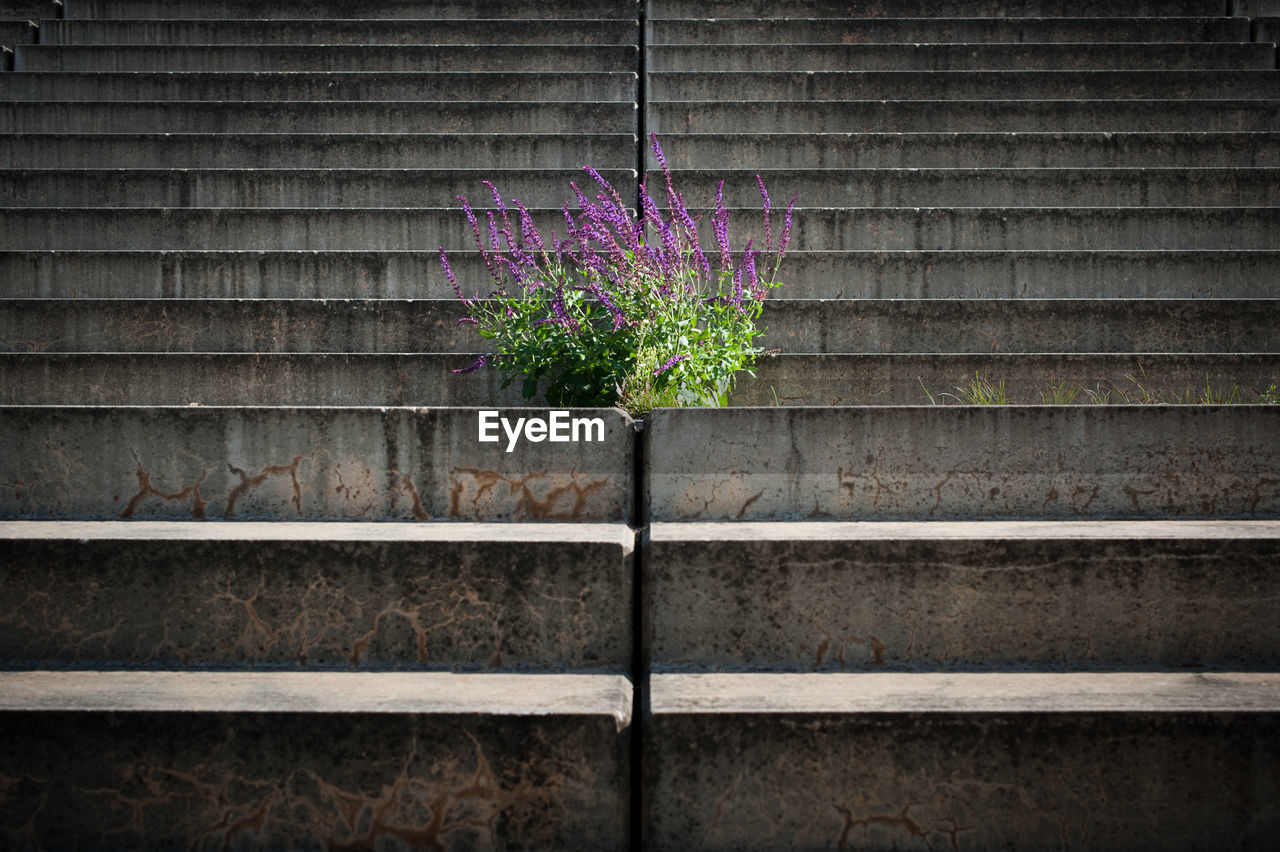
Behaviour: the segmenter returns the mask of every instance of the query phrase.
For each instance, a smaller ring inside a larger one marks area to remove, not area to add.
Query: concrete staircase
[[[1033,0],[779,0],[506,3],[405,0],[64,0],[62,5],[0,0],[13,71],[0,75],[0,402],[0,847],[750,848],[1269,848],[1280,825],[1280,405],[1083,405],[1205,389],[1259,400],[1278,381],[1280,77],[1268,2]],[[537,415],[489,376],[453,374],[476,356],[436,257],[443,244],[468,290],[486,278],[453,195],[486,206],[488,178],[551,226],[583,162],[629,186],[650,130],[658,132],[687,199],[705,206],[723,176],[737,242],[763,237],[754,174],[765,177],[776,210],[799,191],[795,237],[764,341],[783,350],[740,387],[734,409],[655,411],[639,430],[620,412],[580,410],[590,441],[479,443],[477,405],[513,419]],[[1002,383],[1019,406],[952,405],[975,376]]]

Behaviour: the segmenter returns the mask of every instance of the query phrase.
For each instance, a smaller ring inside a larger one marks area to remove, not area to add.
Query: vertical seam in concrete
[[[637,9],[637,35],[638,49],[637,53],[636,128],[636,167],[635,208],[638,214],[644,210],[640,200],[640,186],[645,174],[645,156],[647,132],[647,87],[646,83],[647,65],[646,59],[647,45],[646,31],[647,23],[646,6],[648,0],[638,0]]]

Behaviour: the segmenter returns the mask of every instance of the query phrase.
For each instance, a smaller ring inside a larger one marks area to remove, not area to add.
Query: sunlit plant
[[[723,201],[723,180],[717,188],[711,222],[717,248],[710,259],[698,243],[697,223],[672,183],[672,174],[655,135],[650,142],[665,179],[666,216],[648,193],[647,179],[640,184],[638,215],[628,208],[619,192],[589,165],[584,169],[595,185],[593,198],[571,181],[577,212],[564,203],[565,237],[541,235],[524,204],[512,198],[509,205],[488,181],[496,210],[488,211],[486,230],[465,197],[458,196],[495,289],[485,296],[465,296],[441,247],[440,257],[451,286],[470,311],[461,322],[474,323],[495,348],[462,373],[486,367],[502,371],[504,388],[518,381],[525,400],[541,394],[553,406],[620,406],[637,416],[661,406],[725,406],[739,371],[749,371],[762,349],[754,344],[765,297],[779,282],[776,275],[789,241],[796,198],[791,199],[776,244],[772,229],[770,200],[762,179],[756,175],[763,203],[764,247],[760,250],[751,239],[735,256],[729,242],[729,212]]]

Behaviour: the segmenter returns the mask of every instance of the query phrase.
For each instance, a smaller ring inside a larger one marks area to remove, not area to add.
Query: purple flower
[[[798,194],[791,199],[791,200],[786,212],[785,217],[784,228],[779,243],[778,254],[779,260],[785,252],[787,245],[789,241],[792,224],[792,213],[798,198]]]
[[[768,253],[772,251],[770,212],[770,199],[762,179],[758,173],[756,178],[763,201],[763,216],[766,240],[766,247],[765,252]]]
[[[488,362],[489,356],[482,353],[472,365],[466,368],[452,370],[452,372],[456,374],[460,373],[467,374],[476,372]]]
[[[661,375],[681,361],[687,360],[688,356],[685,354],[679,354],[669,359],[665,362],[661,366],[654,370],[654,377]]]
[[[713,221],[715,235],[720,252],[721,262],[721,275],[728,275],[732,265],[728,235],[728,229],[730,214],[723,204],[723,179],[718,185],[715,200],[716,208]]]
[[[461,201],[467,219],[474,233],[477,246],[490,274],[496,282],[501,282],[500,274],[495,268],[491,259],[485,249],[479,224],[465,196],[459,194],[456,198]]]

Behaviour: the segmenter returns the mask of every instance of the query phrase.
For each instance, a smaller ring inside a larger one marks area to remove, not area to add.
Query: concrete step
[[[33,44],[36,40],[37,29],[33,22],[22,20],[16,20],[0,18],[0,46],[11,49],[20,44]]]
[[[1062,674],[674,674],[653,676],[643,726],[644,831],[648,849],[704,848],[988,848],[1044,848],[1076,845],[1115,850],[1143,847],[1183,850],[1213,848],[1226,836],[1243,847],[1265,847],[1280,821],[1280,676],[1273,674],[1120,673]]]
[[[470,313],[457,299],[383,300],[279,299],[263,300],[221,299],[74,299],[0,300],[0,351],[57,352],[141,352],[340,353],[477,352],[492,348],[469,323],[458,325],[458,320]]]
[[[695,169],[728,168],[751,169],[768,163],[771,168],[1094,168],[1267,166],[1280,165],[1280,134],[1265,132],[1168,132],[884,133],[686,133],[669,144],[665,154],[672,168]],[[9,141],[14,147],[26,144],[20,136]],[[658,166],[649,152],[647,168]]]
[[[293,208],[0,208],[0,229],[8,233],[11,249],[111,249],[150,250],[229,249],[271,251],[292,250],[315,251],[346,250],[364,252],[443,246],[448,250],[469,252],[475,245],[474,236],[461,208],[344,208],[322,209]],[[560,209],[530,208],[535,223],[544,234],[565,224]]]
[[[625,674],[632,668],[632,582],[635,533],[624,524],[487,524],[261,523],[0,521],[0,544],[7,561],[0,587],[15,607],[0,626],[0,657],[7,667],[36,669],[114,666],[151,668],[254,667],[499,671],[568,671]],[[172,565],[199,565],[199,571],[173,572]]]
[[[1080,208],[796,208],[792,247],[797,249],[847,251],[878,250],[1004,250],[1249,249],[1280,245],[1280,208]],[[299,208],[58,208],[12,207],[0,209],[0,229],[8,233],[10,250],[126,249],[139,250],[402,250],[441,245],[452,251],[470,251],[475,239],[460,210],[437,208],[392,209],[382,208],[303,209]],[[758,211],[733,207],[731,230],[735,246],[740,250],[749,238],[763,246],[764,235]],[[543,234],[557,227],[560,211],[537,208],[530,211]],[[715,247],[708,223],[702,236],[705,247]]]
[[[683,133],[726,134],[773,133],[784,127],[793,132],[829,133],[913,133],[1014,132],[1053,133],[1250,132],[1273,132],[1280,123],[1280,100],[1097,100],[909,101],[903,102],[865,100],[834,102],[792,101],[744,101],[728,103],[690,101],[646,103],[646,127],[666,140],[669,147],[679,148],[679,141],[668,138]]]
[[[780,275],[786,286],[775,295],[789,299],[818,298],[896,299],[1043,298],[1274,298],[1274,273],[1280,252],[1260,250],[1046,251],[871,251],[843,252],[789,251]],[[324,251],[13,250],[0,252],[0,275],[10,296],[25,298],[450,298],[452,294],[435,251]],[[449,262],[468,292],[480,291],[489,278],[477,252],[454,253]]]
[[[635,71],[638,61],[638,48],[633,45],[582,45],[475,44],[471,45],[196,45],[92,46],[70,45],[28,45],[15,47],[14,71],[255,71],[506,72],[522,72],[532,68],[544,72]],[[1186,61],[1219,62],[1220,67],[1250,67],[1243,54],[1233,60],[1189,57]],[[1262,54],[1271,51],[1270,67],[1274,67],[1274,48],[1264,45],[1239,45],[1235,49]]]
[[[1276,47],[1267,44],[1155,43],[1077,44],[794,44],[770,45],[767,50],[758,45],[653,45],[646,48],[646,69],[653,72],[704,71],[793,71],[797,69],[830,70],[922,70],[945,71],[1006,69],[1011,70],[1079,70],[1160,68],[1167,69],[1276,69]],[[39,62],[26,60],[27,53],[49,54],[53,51],[27,48],[19,50],[14,61],[17,69],[41,70]],[[79,48],[69,48],[61,63],[66,70],[75,70],[87,61]]]
[[[1280,404],[1280,352],[1225,353],[1181,351],[1157,353],[1020,352],[833,354],[793,354],[777,339],[764,338],[765,346],[782,347],[785,352],[758,362],[754,378],[742,377],[729,403],[739,406],[804,405],[925,405],[964,404],[971,399],[970,386],[976,381],[999,387],[1012,402],[1025,405],[1054,404],[1092,405],[1144,401],[1153,403],[1223,401],[1254,403],[1261,398]],[[29,364],[31,378],[25,380],[19,368],[7,384],[20,402],[87,402],[92,399],[86,386],[113,380],[106,368],[81,369],[76,361],[62,369],[60,359],[92,357],[50,355],[43,371]],[[40,390],[36,376],[77,386],[54,392]],[[141,381],[123,375],[118,380],[127,386]],[[1062,328],[1062,336],[1071,335],[1071,328]]]
[[[551,0],[519,7],[503,0],[440,0],[427,4],[417,0],[277,0],[267,7],[257,0],[187,0],[181,7],[184,18],[233,20],[300,19],[354,19],[399,20],[506,19],[523,20],[576,18],[633,19],[637,17],[637,6],[632,0]],[[63,0],[64,17],[71,19],[115,18],[120,19],[171,19],[175,8],[169,0]]]
[[[589,128],[603,134],[636,133],[637,109],[633,103],[569,102],[531,102],[523,103],[439,101],[395,102],[144,102],[122,101],[54,102],[12,101],[0,103],[0,133],[314,133],[415,134],[455,130],[459,133],[562,134],[566,128]]]
[[[1207,667],[1275,670],[1280,664],[1280,627],[1270,615],[1270,602],[1280,591],[1272,565],[1280,555],[1280,521],[1014,522],[824,523],[654,523],[643,542],[644,661],[650,671],[833,671],[999,669],[1097,670]]]
[[[1277,44],[1280,40],[1280,17],[1261,17],[1254,19],[1252,35],[1255,42]]]
[[[450,100],[473,101],[500,100],[527,101],[636,101],[637,78],[634,72],[529,73],[514,75],[506,73],[384,73],[372,72],[296,73],[108,72],[30,72],[0,77],[0,96],[11,100],[208,101],[379,101]]]
[[[761,320],[767,346],[788,353],[1073,353],[1280,352],[1280,299],[876,299],[816,300],[771,298]],[[0,352],[342,353],[475,352],[492,348],[470,324],[457,324],[468,311],[454,298],[408,300],[286,299],[0,299]]]
[[[494,182],[505,195],[539,207],[554,207],[572,198],[570,183],[588,180],[580,168],[566,169],[219,169],[107,168],[37,169],[0,169],[0,205],[32,207],[363,207],[410,207],[429,199],[453,199],[459,192],[479,201],[489,194],[482,181]],[[712,186],[724,179],[726,203],[744,208],[759,200],[758,173],[769,187],[784,187],[813,207],[856,205],[860,207],[1101,207],[1263,207],[1280,204],[1280,168],[1039,169],[941,169],[771,170],[754,173],[718,171],[677,172],[676,186]],[[601,174],[615,186],[635,185],[634,170],[601,169]],[[649,174],[650,187],[662,186],[662,173]]]
[[[1035,168],[1029,169],[977,168],[937,169],[778,169],[729,170],[721,169],[679,170],[673,175],[677,188],[714,187],[722,180],[725,204],[746,208],[761,201],[757,175],[781,200],[797,194],[806,206],[911,207],[1073,207],[1266,206],[1280,202],[1280,170],[1272,168]],[[23,172],[0,172],[0,195],[25,203],[27,198],[41,198],[40,192],[22,191],[37,179],[26,179]],[[663,187],[663,173],[656,169],[648,174],[649,187]],[[708,204],[704,191],[688,197],[691,203]],[[65,193],[68,203],[79,196],[79,191],[69,185]],[[71,183],[80,173],[68,172],[69,177],[57,181]],[[55,200],[65,195],[50,191],[42,195]],[[157,190],[154,197],[167,197]]]
[[[13,134],[7,137],[0,163],[9,168],[115,167],[120,168],[188,168],[197,163],[204,168],[405,168],[468,169],[480,162],[493,169],[580,168],[586,162],[605,168],[623,165],[634,168],[637,139],[633,134],[408,133],[391,135],[355,133],[273,134],[256,133],[234,134],[183,133],[123,134]]]
[[[878,299],[812,300],[777,298],[768,301],[760,322],[767,330],[763,344],[790,353],[998,353],[1148,353],[1203,352],[1225,353],[1280,352],[1280,299]],[[20,328],[64,329],[63,339],[73,334],[95,340],[93,315],[112,316],[111,303],[97,302],[73,311],[39,302],[10,302],[23,307],[11,315],[6,305],[3,314],[19,317],[7,338],[14,341]],[[101,320],[106,327],[123,323],[127,314],[140,319],[149,316],[145,302],[138,307],[120,307],[116,320]],[[137,333],[122,336],[119,343],[140,339]],[[165,309],[158,306],[149,311],[152,316]]]
[[[1224,12],[1222,3],[1217,0],[1135,0],[1121,6],[1102,0],[901,0],[891,5],[873,0],[740,0],[650,0],[648,16],[655,19],[672,18],[715,19],[806,18],[1023,18],[1051,17],[1055,18],[1204,17],[1219,17]],[[69,0],[68,16],[75,16],[75,7],[86,0]]]
[[[0,400],[9,405],[276,406],[497,406],[548,405],[540,395],[527,404],[521,395],[519,382],[503,390],[501,374],[491,369],[468,375],[460,372],[475,363],[476,353],[240,353],[145,353],[0,353]],[[916,397],[923,397],[916,383]],[[473,421],[470,439],[475,441]]]
[[[1070,207],[1023,207],[883,208],[861,207],[819,208],[796,207],[791,247],[809,250],[938,250],[1133,249],[1253,249],[1280,245],[1280,207],[1170,207],[1160,208]],[[766,243],[760,211],[749,208],[729,208],[731,240],[738,250],[751,238],[758,247]],[[707,249],[716,245],[707,210],[693,210],[694,215],[703,215],[701,239]]]
[[[413,170],[357,169],[103,169],[0,169],[0,206],[49,207],[119,207],[400,208],[413,207],[427,200],[449,201],[461,193],[482,204],[491,204],[486,179],[499,187],[507,198],[517,198],[531,206],[555,208],[573,198],[570,182],[590,181],[580,167],[569,169],[417,169]],[[600,173],[615,186],[635,186],[635,170],[603,169]],[[1222,176],[1232,186],[1257,187],[1254,177]],[[1193,176],[1185,183],[1199,185]]]
[[[460,408],[112,407],[38,407],[0,406],[0,432],[10,450],[0,460],[0,517],[11,520],[316,520],[345,521],[420,520],[620,522],[633,520],[633,423],[623,412],[610,409],[573,410],[563,420],[571,441],[514,441],[479,442],[480,410]],[[529,413],[499,409],[494,431],[502,435],[501,418],[514,430]]]
[[[1272,519],[1280,518],[1280,485],[1276,477],[1280,406],[925,406],[902,407],[663,409],[646,415],[644,433],[644,516],[651,521],[897,520]]]
[[[365,250],[339,251],[165,251],[108,250],[104,251],[0,251],[0,280],[6,280],[7,291],[15,296],[69,298],[227,298],[447,298],[453,294],[442,269],[437,251],[387,251]],[[468,283],[469,293],[489,276],[477,252],[459,253],[449,261],[461,283]]]
[[[776,294],[785,298],[879,298],[894,299],[935,298],[1273,298],[1276,263],[1280,262],[1280,252],[1261,250],[1031,250],[1019,251],[964,250],[958,251],[788,251],[779,276],[786,286]],[[46,279],[69,258],[40,256],[41,277]],[[166,275],[151,288],[171,292],[173,275]],[[29,281],[35,274],[22,271],[12,280]],[[142,279],[149,283],[161,276],[153,272]]]
[[[190,847],[212,842],[231,847],[312,848],[322,846],[552,847],[580,844],[603,849],[622,849],[628,844],[631,686],[623,677],[590,675],[461,675],[426,673],[178,672],[3,672],[0,711],[8,736],[0,771],[14,780],[0,809],[6,839],[52,847]]]
[[[57,16],[58,7],[53,0],[0,0],[0,17],[28,19],[52,18]]]
[[[1206,71],[1184,70],[1081,71],[717,71],[653,72],[647,76],[646,95],[654,101],[685,101],[708,100],[741,101],[775,100],[792,101],[904,100],[999,100],[1014,92],[1023,100],[1188,99],[1275,99],[1280,93],[1280,84],[1274,71]]]
[[[1058,18],[783,18],[739,19],[651,18],[647,20],[646,44],[773,44],[954,43],[1241,42],[1250,41],[1250,22],[1246,17]]]
[[[263,20],[100,20],[69,19],[45,22],[41,44],[95,45],[204,45],[223,44],[246,45],[444,45],[474,46],[479,44],[602,45],[638,44],[638,21],[634,19],[545,19],[505,20],[499,19],[427,20],[275,19]],[[1219,38],[1214,41],[1249,41],[1247,19],[1235,19],[1246,28],[1241,37]],[[184,14],[186,8],[178,7],[173,11]]]

